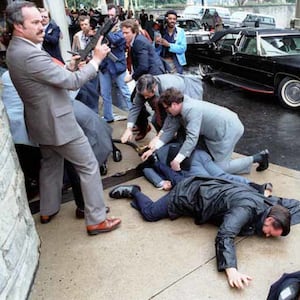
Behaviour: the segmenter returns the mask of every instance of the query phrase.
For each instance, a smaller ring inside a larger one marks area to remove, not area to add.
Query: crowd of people
[[[233,149],[244,133],[244,127],[237,114],[226,108],[208,102],[203,99],[202,81],[198,76],[184,75],[186,40],[184,31],[176,26],[177,14],[173,9],[166,12],[166,25],[158,32],[149,30],[147,38],[143,32],[149,24],[148,16],[143,9],[138,20],[114,5],[108,5],[108,19],[113,21],[112,29],[105,37],[106,43],[100,38],[86,60],[78,63],[80,50],[84,50],[93,37],[98,23],[107,21],[91,9],[88,14],[69,13],[73,56],[70,62],[65,63],[59,50],[60,28],[51,19],[47,10],[37,8],[33,2],[21,1],[10,4],[6,9],[7,27],[12,37],[7,48],[7,59],[8,71],[3,78],[4,85],[3,100],[8,112],[14,141],[19,154],[25,148],[31,147],[37,154],[39,174],[40,220],[43,224],[50,222],[59,211],[65,166],[70,177],[75,177],[73,187],[77,200],[76,217],[85,218],[87,234],[93,235],[114,230],[120,226],[121,219],[107,216],[109,209],[105,204],[100,169],[112,150],[111,131],[108,123],[116,121],[113,111],[113,88],[117,88],[117,98],[122,98],[129,113],[126,127],[121,137],[122,142],[143,140],[149,131],[156,130],[156,135],[147,145],[147,150],[141,155],[142,163],[138,166],[155,186],[170,192],[155,202],[142,193],[140,186],[117,186],[110,191],[110,198],[132,198],[131,205],[140,212],[146,221],[156,221],[167,217],[174,219],[186,215],[194,218],[197,225],[212,220],[220,225],[216,240],[216,248],[218,271],[225,271],[231,287],[242,288],[250,282],[251,277],[237,271],[237,261],[234,246],[234,238],[240,234],[245,235],[284,236],[289,233],[291,224],[300,223],[298,200],[272,197],[272,183],[258,184],[236,174],[249,173],[254,163],[258,172],[266,170],[269,165],[269,151],[265,149],[251,156],[232,159]],[[99,95],[103,98],[103,119],[99,115]],[[135,80],[135,89],[130,93],[127,83]],[[147,109],[146,103],[153,109],[150,113]],[[13,97],[14,101],[5,101]]]

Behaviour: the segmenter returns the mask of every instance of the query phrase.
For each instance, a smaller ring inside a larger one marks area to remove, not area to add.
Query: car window
[[[271,36],[273,37],[267,36],[269,37],[262,37],[261,40],[262,55],[269,56],[294,55],[296,54],[299,55],[300,53],[300,36]]]
[[[224,36],[216,43],[218,48],[224,50],[230,50],[231,52],[232,44],[233,46],[238,36],[238,34],[234,34],[230,33]]]
[[[257,55],[257,41],[256,37],[246,37],[244,40],[242,45],[241,46],[239,51],[246,54],[253,55]]]
[[[256,15],[248,14],[245,19],[245,22],[249,22],[254,21],[258,18],[257,17]]]
[[[213,16],[216,11],[215,9],[209,8],[211,9],[206,9],[204,14],[203,18],[208,18],[212,16]]]
[[[193,20],[178,20],[180,21],[176,21],[178,22],[178,26],[182,28],[186,31],[194,31],[199,30],[201,29],[199,24]]]

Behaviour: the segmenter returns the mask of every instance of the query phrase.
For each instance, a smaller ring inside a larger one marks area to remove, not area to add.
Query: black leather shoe
[[[122,159],[122,154],[120,150],[116,148],[117,149],[113,149],[113,160],[116,162],[120,162]]]
[[[260,152],[261,156],[261,162],[260,160],[259,165],[256,169],[257,172],[258,170],[258,172],[266,170],[269,166],[269,153],[268,149],[265,150]]]
[[[100,173],[102,176],[106,175],[108,171],[106,163],[103,163],[100,167]]]
[[[140,186],[136,185],[121,185],[114,188],[109,192],[109,196],[112,198],[118,199],[125,198],[133,198],[133,194],[132,193],[134,189],[141,191],[141,190]]]

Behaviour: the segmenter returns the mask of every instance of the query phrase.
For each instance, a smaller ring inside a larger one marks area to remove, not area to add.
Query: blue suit
[[[56,58],[62,62],[64,62],[61,53],[59,45],[59,41],[61,33],[60,28],[55,23],[51,21],[46,28],[44,40],[42,45],[45,51],[49,53],[52,57]]]
[[[157,75],[164,74],[164,67],[162,62],[160,58],[156,52],[152,44],[142,35],[137,34],[131,48],[131,53],[132,61],[134,72],[131,77],[135,80],[138,80],[141,75],[146,74]]]

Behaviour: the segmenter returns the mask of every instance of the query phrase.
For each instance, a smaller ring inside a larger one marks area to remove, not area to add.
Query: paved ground
[[[243,299],[247,300],[266,299],[270,285],[285,272],[292,272],[300,270],[299,252],[300,244],[300,225],[294,226],[289,237],[274,239],[267,239],[255,237],[245,237],[236,239],[239,270],[254,277],[250,287],[242,291],[233,290],[228,285],[224,274],[216,272],[216,262],[214,246],[214,240],[217,228],[210,225],[196,226],[191,218],[182,218],[175,221],[164,220],[154,223],[145,222],[135,210],[130,207],[128,200],[113,200],[108,197],[109,190],[105,190],[106,202],[111,208],[111,215],[122,217],[122,224],[119,230],[90,238],[86,233],[84,222],[74,218],[75,205],[73,201],[62,205],[60,213],[48,225],[41,225],[38,220],[39,216],[34,214],[38,231],[42,242],[40,263],[29,300],[52,299],[110,299],[114,300],[173,299]],[[300,172],[280,167],[272,164],[266,172],[256,173],[254,168],[248,177],[259,183],[274,182],[274,194],[284,196],[299,198]],[[122,145],[123,161],[118,163],[110,161],[108,177],[122,170],[128,170],[139,163],[139,158],[132,148]],[[164,192],[155,189],[141,177],[129,182],[141,185],[143,192],[154,198],[160,197]],[[119,138],[126,121],[114,123],[114,137]]]

